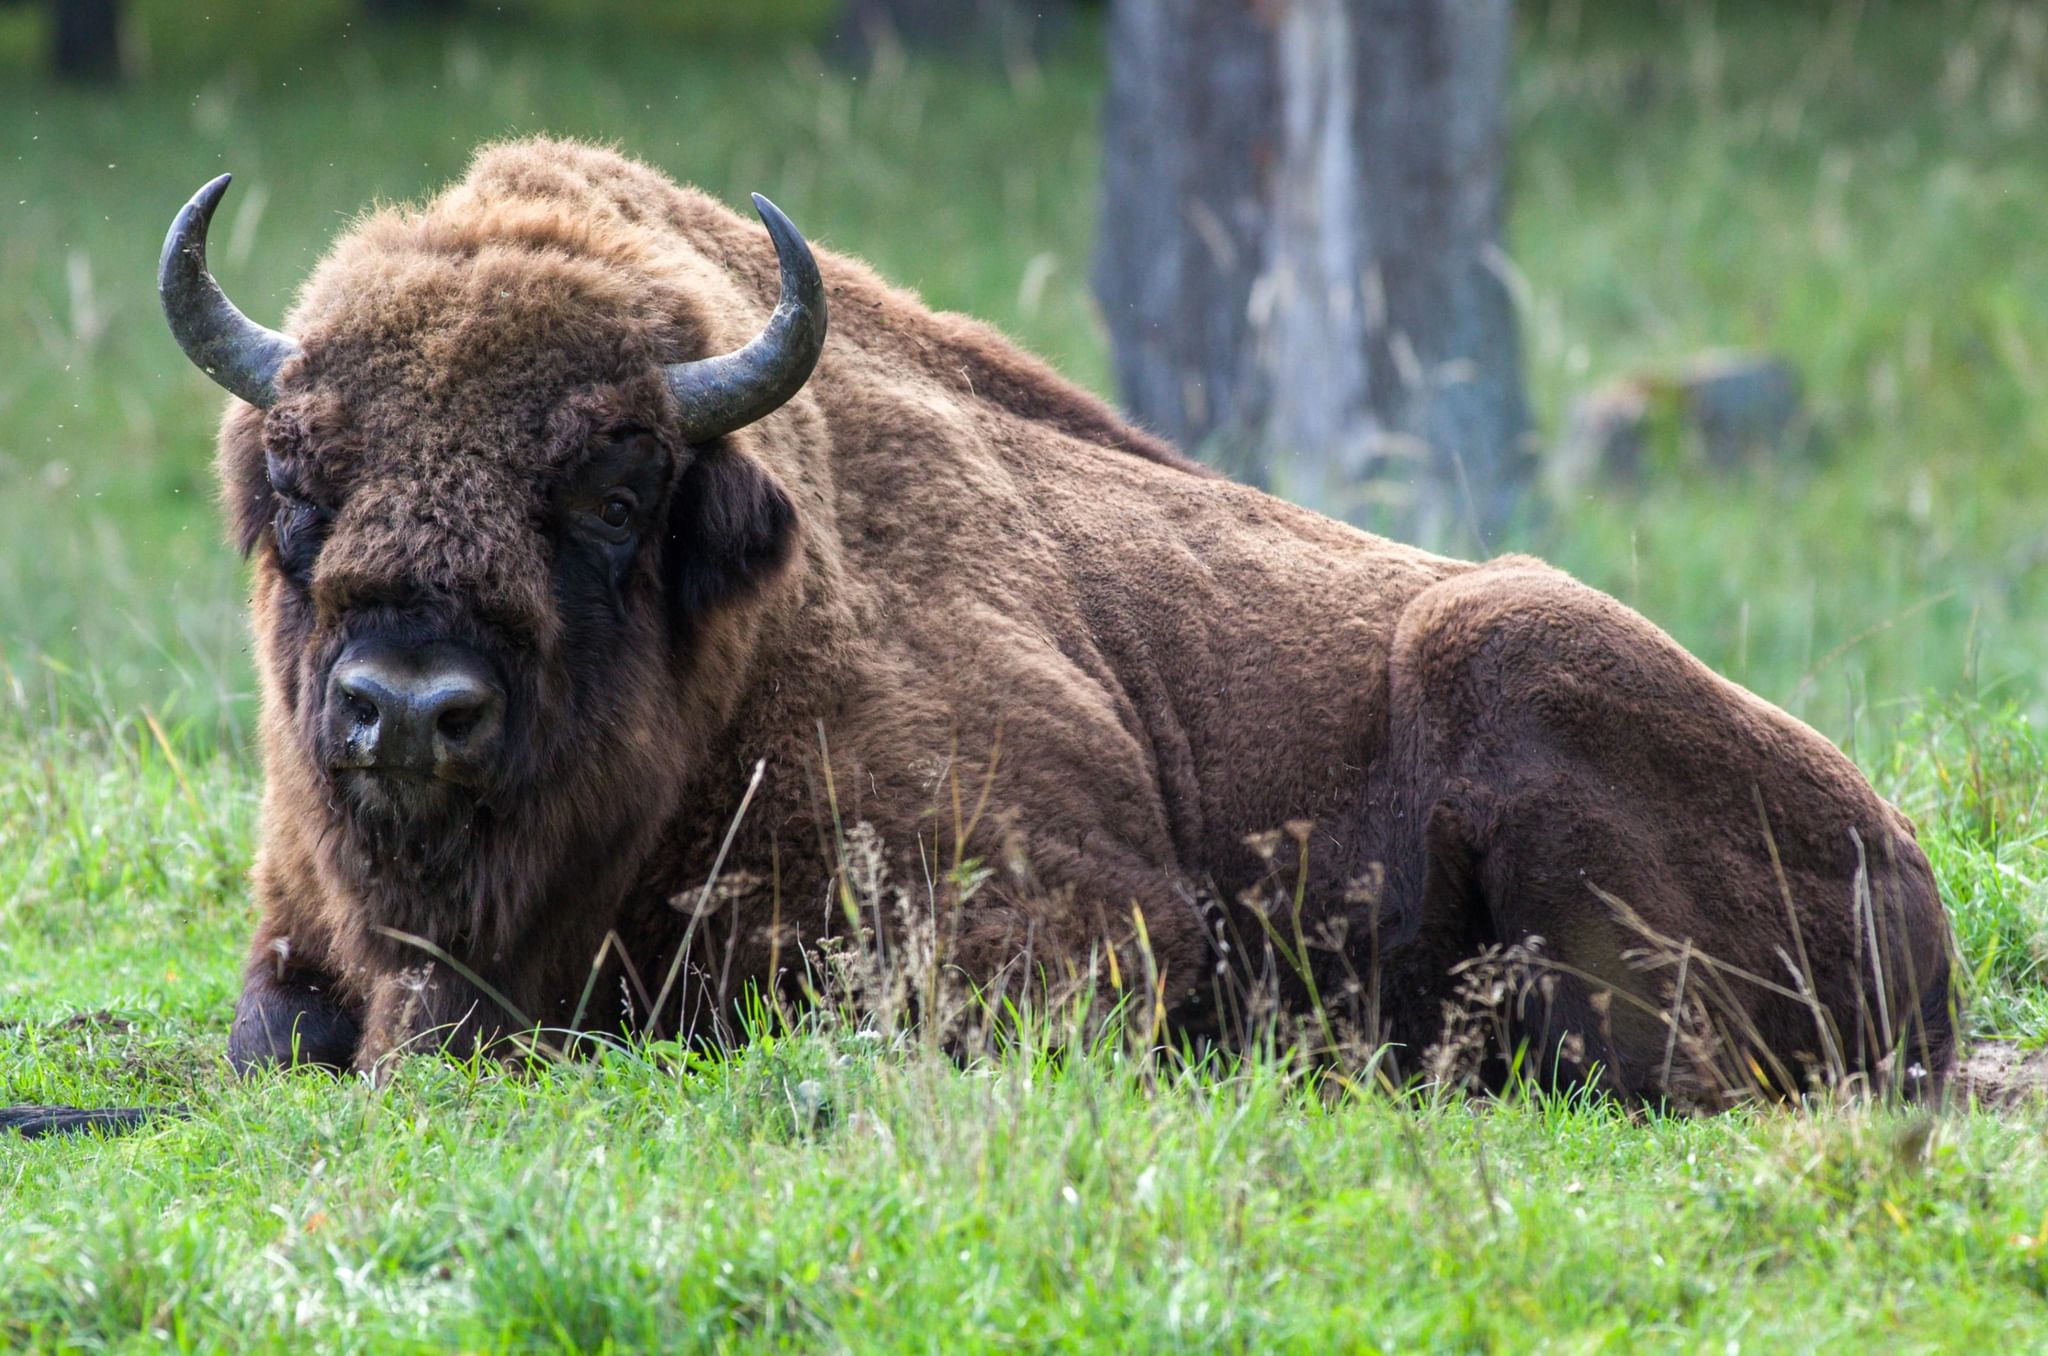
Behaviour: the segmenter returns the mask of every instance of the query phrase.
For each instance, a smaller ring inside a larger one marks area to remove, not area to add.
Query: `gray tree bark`
[[[832,48],[843,60],[868,61],[883,47],[937,51],[1006,63],[1035,57],[1070,25],[1075,0],[842,0]]]
[[[63,80],[82,82],[112,82],[121,76],[120,8],[117,0],[50,0],[52,70]]]
[[[456,13],[464,7],[463,0],[364,0],[364,8],[374,16],[386,19],[402,19],[436,17]]]
[[[1104,202],[1095,273],[1125,407],[1138,419],[1237,475],[1346,518],[1400,528],[1431,541],[1487,540],[1518,503],[1531,470],[1517,331],[1499,244],[1504,213],[1505,85],[1512,37],[1510,0],[1113,0],[1110,82],[1105,118]]]

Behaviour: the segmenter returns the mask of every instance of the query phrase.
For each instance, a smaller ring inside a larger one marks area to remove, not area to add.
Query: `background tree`
[[[50,0],[52,69],[60,78],[75,81],[112,81],[122,73],[119,0]]]
[[[834,48],[845,60],[866,61],[879,49],[887,46],[981,56],[1008,62],[1035,54],[1070,22],[1076,0],[842,0],[833,36]]]
[[[1134,416],[1243,477],[1356,520],[1387,504],[1400,525],[1428,539],[1487,535],[1510,513],[1528,479],[1527,419],[1515,320],[1498,253],[1504,206],[1504,97],[1512,33],[1510,0],[1277,0],[1257,5],[1210,6],[1198,0],[1114,0],[1110,11],[1111,79],[1105,117],[1104,199],[1095,275],[1124,402]]]
[[[464,0],[363,0],[363,7],[373,16],[398,19],[406,18],[443,16],[459,12],[464,6]]]

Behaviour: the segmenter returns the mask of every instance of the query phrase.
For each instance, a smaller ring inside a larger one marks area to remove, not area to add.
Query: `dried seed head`
[[[1354,906],[1377,906],[1383,895],[1385,879],[1385,871],[1383,863],[1373,862],[1363,872],[1346,883],[1343,893],[1344,903]]]

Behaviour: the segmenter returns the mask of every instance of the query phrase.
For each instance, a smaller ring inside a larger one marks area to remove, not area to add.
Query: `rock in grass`
[[[1619,379],[1591,390],[1574,402],[1552,457],[1551,472],[1558,489],[1577,490],[1597,484],[1635,486],[1659,472],[1689,463],[1720,471],[1804,453],[1811,442],[1799,375],[1787,361],[1770,355],[1718,351],[1701,355],[1674,372],[1652,372]]]
[[[1647,383],[1631,378],[1608,383],[1582,396],[1572,404],[1565,430],[1552,456],[1552,474],[1562,489],[1581,489],[1597,483],[1619,482],[1632,486],[1641,482],[1652,421],[1652,392]]]
[[[1798,449],[1795,433],[1802,421],[1802,391],[1798,374],[1789,363],[1768,355],[1717,353],[1697,358],[1680,381],[1680,407],[1706,463],[1722,470]]]

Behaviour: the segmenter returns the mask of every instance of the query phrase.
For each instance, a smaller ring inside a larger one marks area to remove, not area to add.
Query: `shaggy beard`
[[[346,815],[372,851],[401,860],[412,860],[428,872],[444,872],[459,864],[455,860],[487,811],[478,792],[430,777],[412,774],[348,771],[338,777],[338,796]]]
[[[477,886],[493,874],[486,867],[501,824],[481,797],[465,789],[419,777],[348,773],[337,779],[328,843],[330,859],[351,884],[371,923],[422,936],[441,944],[468,946],[478,940],[487,916]]]
[[[511,787],[494,787],[482,793],[425,778],[394,778],[347,774],[333,780],[326,855],[370,924],[425,939],[488,970],[529,950],[534,926],[569,909],[593,919],[606,919],[649,850],[662,817],[649,813],[658,797],[622,797],[605,772],[612,762],[600,757]]]

